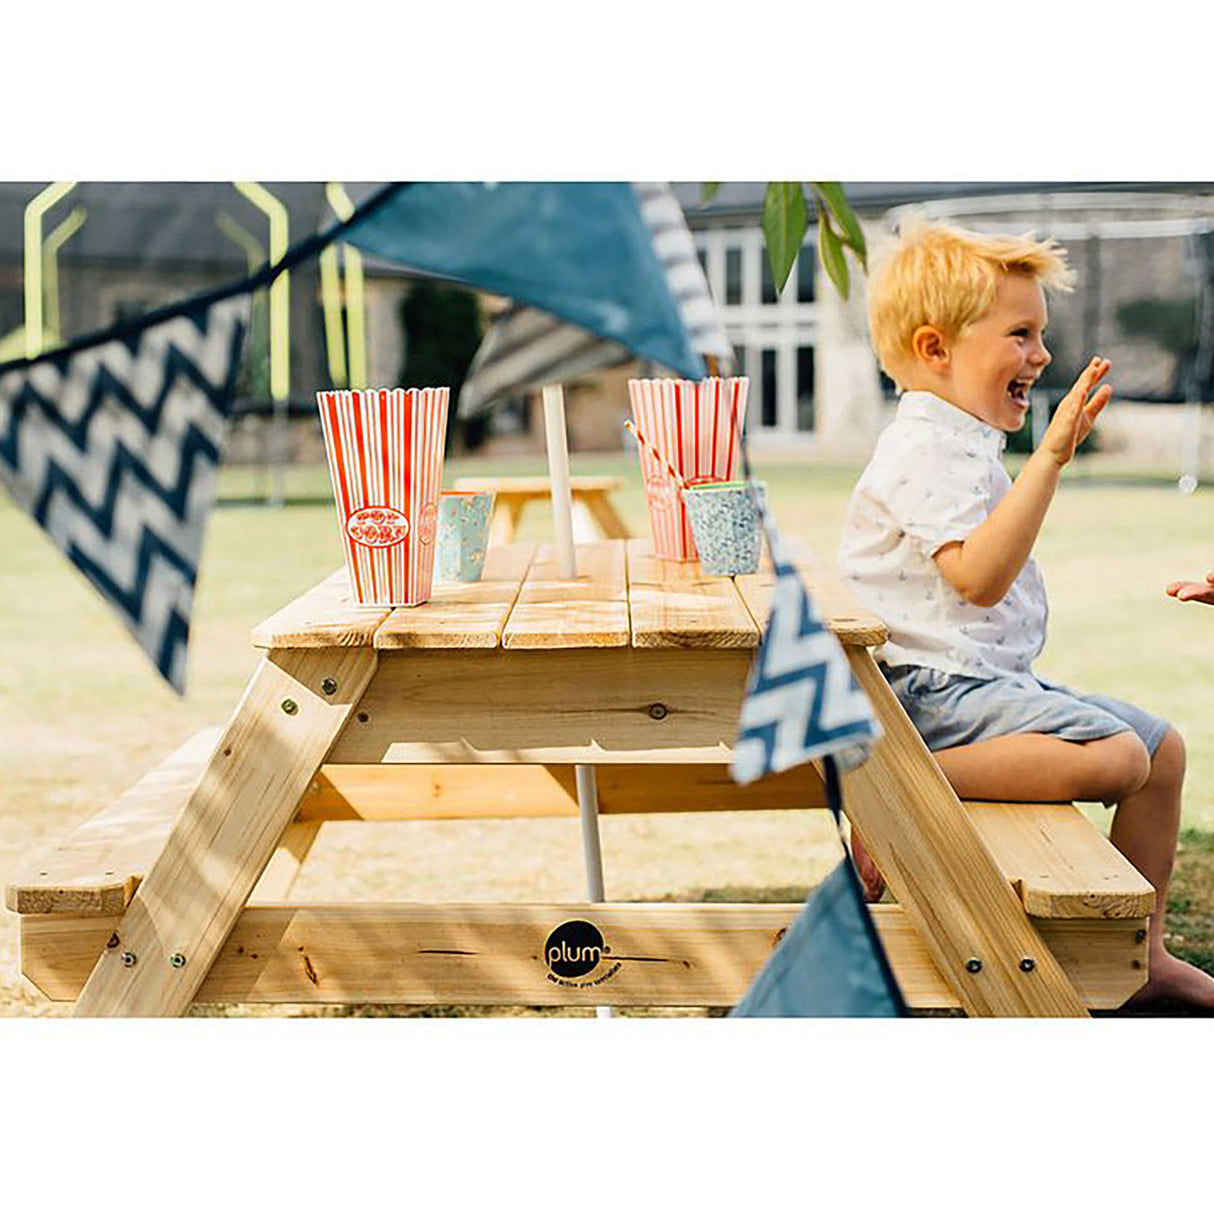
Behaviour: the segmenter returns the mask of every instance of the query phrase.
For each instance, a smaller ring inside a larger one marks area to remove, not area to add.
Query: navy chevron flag
[[[166,680],[180,693],[185,689],[186,648],[202,541],[225,439],[250,298],[243,294],[181,310],[158,322],[135,325],[112,340],[66,348],[33,361],[0,368],[0,482],[111,605]]]
[[[838,641],[817,618],[807,589],[771,519],[766,524],[776,579],[768,625],[750,672],[731,769],[732,779],[743,785],[770,773],[784,771],[829,753],[845,771],[863,763],[881,731],[866,696],[857,683]]]

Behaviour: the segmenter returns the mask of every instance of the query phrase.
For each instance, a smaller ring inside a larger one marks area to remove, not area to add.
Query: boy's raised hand
[[[1096,387],[1112,365],[1109,361],[1097,355],[1085,368],[1070,391],[1060,403],[1038,449],[1047,453],[1062,467],[1072,459],[1077,447],[1091,431],[1099,414],[1111,398],[1112,388],[1107,384]]]
[[[1214,606],[1214,570],[1206,576],[1205,582],[1176,581],[1168,585],[1166,589],[1167,594],[1181,601],[1196,601]]]

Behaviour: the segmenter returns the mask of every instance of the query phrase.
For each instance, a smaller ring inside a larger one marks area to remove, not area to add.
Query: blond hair
[[[913,358],[911,339],[916,329],[924,324],[933,325],[953,340],[961,335],[992,308],[1001,273],[1019,273],[1032,276],[1047,287],[1064,291],[1071,290],[1076,275],[1067,265],[1066,252],[1051,239],[1039,242],[1029,234],[1014,237],[986,235],[940,223],[930,223],[916,214],[903,223],[899,235],[878,252],[869,276],[868,308],[871,338],[883,370],[901,384],[900,370],[906,369]]]

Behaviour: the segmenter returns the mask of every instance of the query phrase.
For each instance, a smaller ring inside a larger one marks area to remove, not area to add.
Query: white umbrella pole
[[[556,547],[561,578],[572,581],[578,577],[572,525],[572,507],[563,390],[558,384],[546,386],[542,390]],[[593,765],[578,764],[575,768],[589,901],[602,902],[605,898],[598,816],[597,790]],[[595,1013],[602,1018],[610,1016],[611,1008],[599,1007]]]

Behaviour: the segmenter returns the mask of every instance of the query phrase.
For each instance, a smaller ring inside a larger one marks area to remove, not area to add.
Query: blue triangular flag
[[[250,298],[246,293],[188,310],[179,308],[167,319],[139,323],[107,340],[83,343],[0,371],[0,482],[106,599],[167,681],[179,692],[184,690],[186,645],[205,522],[214,495]]]

